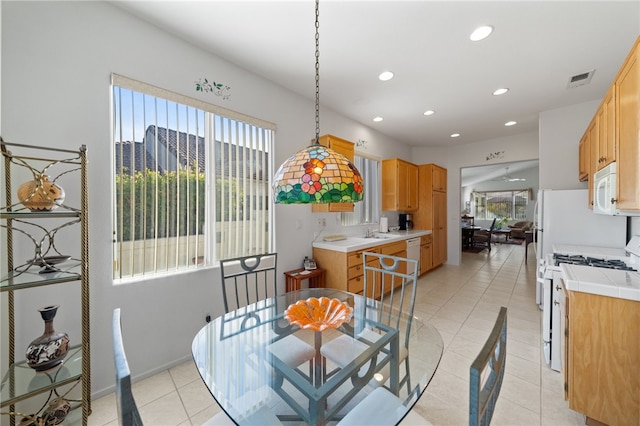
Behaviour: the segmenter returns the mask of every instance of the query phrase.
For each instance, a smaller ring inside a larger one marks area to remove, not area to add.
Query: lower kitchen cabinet
[[[393,243],[382,244],[378,246],[351,252],[344,252],[319,248],[313,248],[313,256],[318,265],[326,270],[325,283],[326,287],[344,290],[354,293],[362,293],[364,288],[364,279],[363,252],[371,252],[384,254],[401,257],[406,257],[406,240],[391,242]],[[375,293],[379,295],[379,287]]]
[[[640,425],[640,302],[636,301],[567,290],[565,317],[565,327],[564,358],[565,389],[570,408],[600,422],[610,425]]]
[[[427,272],[433,268],[432,255],[433,250],[432,243],[432,235],[425,235],[421,236],[420,247],[420,269],[419,274],[422,275]]]

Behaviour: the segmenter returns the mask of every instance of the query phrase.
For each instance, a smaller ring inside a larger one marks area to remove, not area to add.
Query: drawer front
[[[406,241],[402,240],[404,241],[400,241],[392,243],[387,244],[382,246],[380,252],[383,254],[392,255],[406,250]]]
[[[354,293],[360,293],[363,291],[364,287],[364,276],[360,276],[349,280],[347,288],[349,292]]]
[[[423,235],[425,236],[421,236],[421,240],[420,244],[422,245],[429,244],[432,242],[432,235]]]
[[[375,247],[367,249],[351,253],[348,256],[347,263],[347,267],[350,268],[356,265],[362,265],[363,263],[363,257],[362,253],[367,252],[379,253],[380,252],[378,247]]]
[[[364,267],[362,263],[356,265],[349,268],[348,271],[348,279],[350,280],[359,276],[362,276],[364,271]]]

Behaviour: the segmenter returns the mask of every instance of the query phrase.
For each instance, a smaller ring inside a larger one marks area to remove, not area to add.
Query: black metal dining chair
[[[469,426],[488,426],[491,421],[502,383],[506,366],[507,340],[507,307],[501,307],[494,326],[486,342],[470,368],[470,383]]]
[[[496,218],[494,218],[490,227],[486,229],[475,230],[472,237],[473,246],[479,245],[483,245],[487,247],[490,252],[491,250],[491,244],[492,234],[495,227]]]
[[[267,253],[222,260],[220,262],[224,310],[228,314],[233,311],[238,311],[238,317],[245,314],[240,308],[278,295],[277,284],[277,253]],[[309,377],[311,377],[312,361],[315,355],[315,349],[310,345],[294,335],[287,335],[280,339],[272,334],[273,342],[268,345],[268,349],[281,360],[290,367],[295,368],[309,361]],[[260,315],[258,307],[250,313],[252,321],[246,321],[245,317],[242,323],[244,328],[245,322],[253,327],[260,321]],[[263,309],[271,309],[273,308],[264,304]]]
[[[121,324],[121,312],[119,307],[113,310],[112,329],[115,367],[116,373],[116,391],[117,407],[119,423],[122,426],[142,426],[143,424],[132,393],[131,386],[131,377],[123,342]]]
[[[411,387],[409,362],[408,355],[408,346],[415,303],[418,277],[418,261],[411,259],[377,253],[363,252],[364,270],[364,286],[363,295],[367,297],[367,302],[375,306],[373,312],[377,312],[377,317],[370,320],[397,329],[401,334],[399,359],[398,364],[405,363],[405,375],[400,379],[399,386],[406,384],[409,394]],[[360,329],[356,328],[354,337],[344,334],[322,345],[321,354],[342,369],[369,347],[359,339],[363,339],[374,343],[381,335],[369,327],[364,326]],[[389,369],[388,365],[379,373],[383,376],[376,381],[375,385],[383,385],[389,377]],[[328,377],[338,370],[326,373]]]

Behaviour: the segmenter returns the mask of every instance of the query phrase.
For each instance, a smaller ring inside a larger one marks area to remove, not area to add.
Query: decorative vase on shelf
[[[37,371],[42,371],[47,370],[60,364],[67,354],[69,345],[69,338],[67,333],[54,331],[53,320],[60,305],[54,305],[38,309],[45,324],[45,329],[43,334],[29,344],[26,353],[27,364]]]
[[[34,180],[27,181],[19,186],[17,192],[19,201],[27,208],[33,211],[49,211],[54,209],[61,205],[65,197],[64,189],[55,183],[50,181],[47,175],[40,175]]]
[[[65,399],[61,397],[58,397],[49,402],[48,406],[42,414],[42,418],[46,426],[51,426],[61,424],[69,413],[71,409],[70,403]]]

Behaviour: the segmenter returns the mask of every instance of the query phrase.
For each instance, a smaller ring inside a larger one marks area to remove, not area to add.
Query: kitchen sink
[[[387,235],[377,234],[373,234],[375,235],[366,236],[363,238],[370,239],[387,239],[391,237]]]

